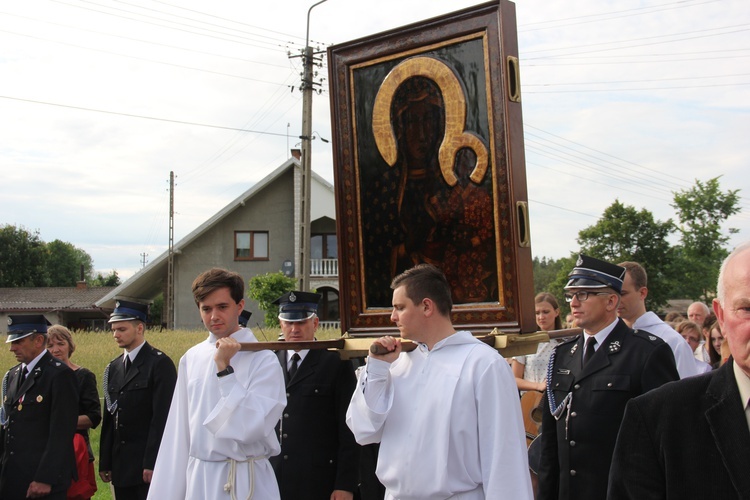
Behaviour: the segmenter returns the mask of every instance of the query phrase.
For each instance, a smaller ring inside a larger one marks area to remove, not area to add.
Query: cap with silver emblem
[[[117,299],[114,311],[110,316],[109,323],[131,320],[137,320],[147,323],[149,305],[147,304],[136,302],[119,299]]]
[[[321,294],[299,291],[292,291],[283,295],[272,303],[279,306],[279,311],[278,318],[282,321],[293,322],[303,321],[310,318],[317,313],[318,308],[318,304],[322,296]]]
[[[24,338],[35,333],[47,334],[47,327],[51,324],[44,315],[8,315],[8,335],[5,343],[10,343]]]

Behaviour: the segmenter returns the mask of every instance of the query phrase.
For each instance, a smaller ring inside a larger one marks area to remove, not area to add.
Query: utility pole
[[[169,208],[169,233],[168,256],[168,265],[167,288],[166,298],[167,320],[167,329],[174,330],[174,172],[170,170],[170,184],[169,191],[170,195]]]
[[[147,260],[148,254],[144,252],[140,254],[142,268],[145,267],[146,263],[148,262]]]
[[[313,8],[328,0],[322,0],[309,7],[307,18],[306,43],[303,56],[303,77],[301,87],[303,95],[302,136],[300,136],[302,149],[301,154],[302,180],[302,196],[300,208],[302,212],[300,232],[300,259],[299,286],[302,291],[310,291],[311,227],[311,181],[312,173],[311,169],[312,111],[312,101],[314,86],[313,77],[314,53],[309,44],[309,35],[310,13]]]

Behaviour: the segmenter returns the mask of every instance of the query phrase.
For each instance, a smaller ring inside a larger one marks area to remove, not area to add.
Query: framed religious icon
[[[342,331],[351,335],[398,333],[391,320],[391,278],[418,263],[433,263],[445,273],[453,293],[452,319],[456,327],[483,334],[495,328],[509,332],[535,332],[532,265],[530,248],[514,3],[501,0],[328,48],[332,112]]]

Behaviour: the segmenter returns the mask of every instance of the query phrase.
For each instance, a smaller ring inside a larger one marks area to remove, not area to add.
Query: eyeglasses
[[[578,291],[573,293],[567,292],[564,293],[564,297],[567,303],[572,302],[573,298],[577,298],[579,302],[585,302],[592,295],[609,295],[613,292],[596,292],[582,291]]]

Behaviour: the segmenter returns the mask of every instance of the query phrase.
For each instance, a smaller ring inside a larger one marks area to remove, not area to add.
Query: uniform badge
[[[609,353],[614,353],[618,352],[621,348],[619,341],[614,341],[610,343],[608,347]]]
[[[578,348],[578,343],[574,343],[570,351],[570,355],[573,355],[576,351]]]
[[[289,302],[295,302],[296,300],[296,295],[292,292],[290,292],[289,298]]]
[[[568,375],[570,374],[570,370],[569,369],[565,369],[559,368],[558,367],[557,374],[562,375]]]
[[[23,404],[19,404],[17,408],[18,411],[22,411],[23,407]]]
[[[42,395],[38,395],[36,399],[37,403],[41,403],[43,401],[43,397]]]
[[[9,317],[7,320],[7,323],[9,326],[13,324],[13,322],[12,318]]]
[[[657,338],[656,336],[650,335],[649,334],[649,338],[651,341],[655,341]]]
[[[115,302],[115,306],[116,310],[118,308],[120,308],[120,302],[118,301]]]

